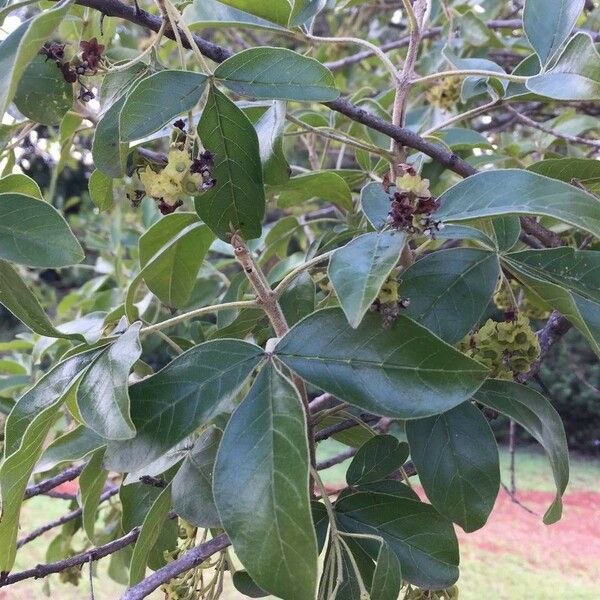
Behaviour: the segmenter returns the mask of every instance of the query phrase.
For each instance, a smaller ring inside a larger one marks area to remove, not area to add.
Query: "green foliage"
[[[217,599],[229,575],[240,594],[296,600],[383,600],[456,597],[460,555],[454,524],[470,533],[486,525],[500,486],[498,447],[488,421],[498,412],[514,420],[544,448],[557,492],[543,522],[559,521],[569,474],[567,436],[552,399],[566,421],[569,439],[588,448],[598,416],[596,355],[600,355],[600,214],[596,100],[600,99],[600,61],[592,33],[600,15],[581,0],[527,0],[521,14],[498,0],[481,2],[476,11],[463,1],[404,3],[400,26],[415,34],[409,47],[400,43],[389,4],[351,0],[197,0],[185,3],[140,1],[139,10],[115,0],[106,14],[74,0],[49,5],[37,1],[3,5],[0,17],[16,16],[0,44],[0,301],[8,312],[0,334],[0,411],[4,425],[0,471],[0,588],[12,582],[24,497],[37,492],[27,486],[75,464],[79,478],[78,506],[49,544],[47,561],[64,562],[60,578],[76,585],[90,556],[78,553],[75,534],[99,548],[91,558],[112,554],[109,575],[130,588],[124,598],[142,598],[158,587],[172,600]],[[577,346],[577,369],[566,368],[565,349],[552,349],[571,324],[583,334],[587,347]],[[343,489],[330,494],[318,469],[349,460]],[[325,465],[315,462],[316,446],[331,436],[346,450]],[[428,500],[421,501],[409,481],[417,473]],[[43,576],[57,567],[41,565],[34,574]]]

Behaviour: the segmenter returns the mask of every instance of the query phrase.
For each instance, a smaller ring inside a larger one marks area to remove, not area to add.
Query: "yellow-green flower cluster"
[[[516,374],[528,372],[533,364],[540,357],[540,348],[538,339],[530,324],[529,318],[521,313],[514,321],[496,322],[490,319],[474,334],[466,336],[459,344],[459,349],[469,356],[491,369],[491,377],[511,380]]]

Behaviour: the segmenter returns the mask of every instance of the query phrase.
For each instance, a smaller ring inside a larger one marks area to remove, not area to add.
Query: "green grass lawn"
[[[508,553],[485,552],[470,545],[468,540],[461,544],[461,562],[460,597],[464,600],[594,600],[599,597],[600,580],[550,569],[541,569],[527,564]],[[61,583],[57,576],[49,577],[45,582],[30,580],[0,591],[0,600],[36,600],[48,597],[57,600],[79,600],[91,598],[87,565],[78,587]],[[552,491],[552,478],[545,456],[536,447],[520,448],[517,453],[517,489]],[[600,461],[573,455],[571,461],[571,481],[567,493],[578,491],[598,491],[600,487]],[[37,497],[25,503],[22,522],[27,524],[28,531],[66,512],[68,504],[62,500]],[[95,600],[118,600],[124,588],[106,577],[107,561],[103,559],[97,567],[99,577],[94,579]],[[45,560],[45,553],[52,534],[47,534],[27,546],[27,551],[19,553],[15,570],[29,568]],[[333,467],[323,472],[327,484],[342,484],[344,479],[346,464]],[[344,447],[334,441],[319,445],[318,459],[337,454]],[[502,447],[501,452],[502,480],[509,481],[509,455]],[[241,597],[230,589],[224,596],[228,600]],[[163,598],[162,594],[157,592],[150,598],[155,599]]]

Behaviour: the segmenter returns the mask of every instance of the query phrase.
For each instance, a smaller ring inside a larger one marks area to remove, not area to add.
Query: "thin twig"
[[[51,478],[44,480],[37,484],[27,487],[24,496],[25,500],[38,495],[43,494],[57,487],[63,483],[76,479],[80,474],[82,472],[85,465],[79,465],[68,469]]]
[[[356,454],[357,450],[356,448],[348,448],[342,452],[328,459],[318,462],[316,466],[317,470],[324,470],[341,463],[352,457]]]

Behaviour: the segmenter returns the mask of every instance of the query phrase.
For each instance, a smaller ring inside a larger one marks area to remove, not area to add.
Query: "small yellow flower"
[[[418,175],[411,175],[409,172],[396,179],[396,187],[400,190],[413,193],[418,197],[427,197],[431,196],[429,189],[430,181],[427,179],[423,179]]]

